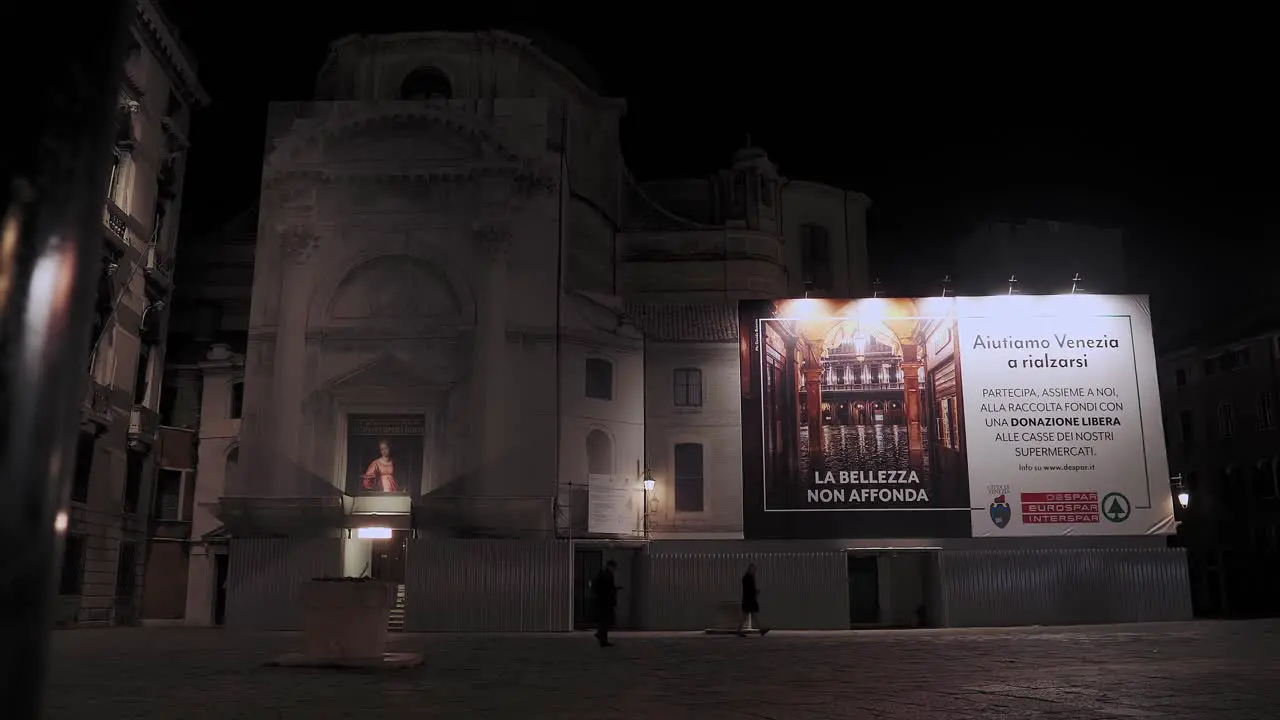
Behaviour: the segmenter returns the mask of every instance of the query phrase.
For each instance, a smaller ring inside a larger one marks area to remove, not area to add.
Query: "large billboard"
[[[1058,296],[754,300],[740,303],[744,463],[744,531],[748,538],[904,538],[1168,534],[1174,530],[1148,302],[1145,297],[1077,294]]]

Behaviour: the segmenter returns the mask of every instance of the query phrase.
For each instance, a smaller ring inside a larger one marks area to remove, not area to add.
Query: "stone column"
[[[313,228],[303,224],[281,226],[279,233],[281,252],[281,293],[279,298],[274,363],[273,391],[274,426],[272,453],[276,460],[275,489],[277,495],[305,495],[304,488],[297,485],[304,475],[299,468],[298,443],[305,372],[305,337],[311,285],[308,264],[318,247],[318,237]]]
[[[774,407],[782,426],[778,451],[784,453],[786,465],[786,475],[790,478],[798,477],[800,462],[799,452],[800,444],[800,431],[803,419],[799,400],[800,396],[801,373],[797,357],[797,339],[790,337],[784,337],[785,355],[781,378],[781,387],[777,389],[776,398],[787,403],[784,407]],[[762,402],[775,402],[775,396],[762,395]],[[773,433],[778,431],[772,426],[768,432]],[[764,338],[760,352],[764,352]],[[761,385],[763,394],[764,379],[762,378]]]
[[[825,466],[824,443],[822,428],[822,394],[821,385],[824,371],[822,366],[820,350],[814,345],[814,341],[810,340],[804,346],[804,366],[802,371],[806,388],[807,404],[810,468]]]
[[[908,431],[909,463],[912,469],[919,471],[923,469],[924,448],[921,421],[923,414],[922,401],[919,384],[919,369],[923,366],[918,357],[919,346],[914,342],[903,340],[901,344],[903,352],[901,367],[903,373],[904,395],[904,407]]]
[[[506,445],[504,430],[506,420],[507,374],[506,341],[507,324],[506,313],[508,297],[507,267],[510,244],[510,228],[504,223],[479,223],[473,229],[476,257],[483,267],[481,275],[472,385],[473,437],[479,481],[478,493],[484,495],[501,494],[500,477],[505,465]]]

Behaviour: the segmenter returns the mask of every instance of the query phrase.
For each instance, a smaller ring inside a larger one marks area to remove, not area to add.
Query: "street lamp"
[[[650,468],[645,468],[642,475],[643,483],[643,491],[642,526],[644,539],[649,537],[648,520],[650,512],[649,493],[653,490],[656,484],[651,472]]]
[[[1182,474],[1171,477],[1171,489],[1174,491],[1175,497],[1180,507],[1184,509],[1188,507],[1190,498],[1189,493],[1184,485],[1184,480]]]

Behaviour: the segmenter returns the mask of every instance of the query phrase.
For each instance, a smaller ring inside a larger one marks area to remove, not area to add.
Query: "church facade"
[[[500,32],[352,36],[335,43],[318,78],[315,101],[271,106],[244,352],[203,382],[244,383],[239,438],[233,449],[235,472],[199,474],[208,511],[229,543],[225,617],[235,627],[289,628],[298,626],[297,585],[321,575],[368,575],[396,582],[404,589],[396,620],[409,630],[564,630],[591,622],[586,582],[607,559],[616,559],[629,591],[619,611],[622,626],[692,630],[710,625],[749,561],[759,565],[775,627],[848,628],[853,614],[854,562],[845,544],[743,540],[739,299],[869,295],[865,222],[868,198],[858,193],[781,177],[763,150],[747,146],[711,178],[640,184],[628,173],[618,140],[625,102],[597,94],[588,73],[539,43]],[[882,625],[924,622],[920,609],[945,596],[924,542],[872,558],[874,609],[863,622]],[[213,584],[192,564],[189,616]]]

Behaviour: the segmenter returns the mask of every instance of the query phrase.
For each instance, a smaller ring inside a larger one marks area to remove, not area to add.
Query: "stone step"
[[[397,586],[396,602],[390,610],[388,621],[388,632],[402,632],[404,624],[405,592],[405,586],[401,584]]]

